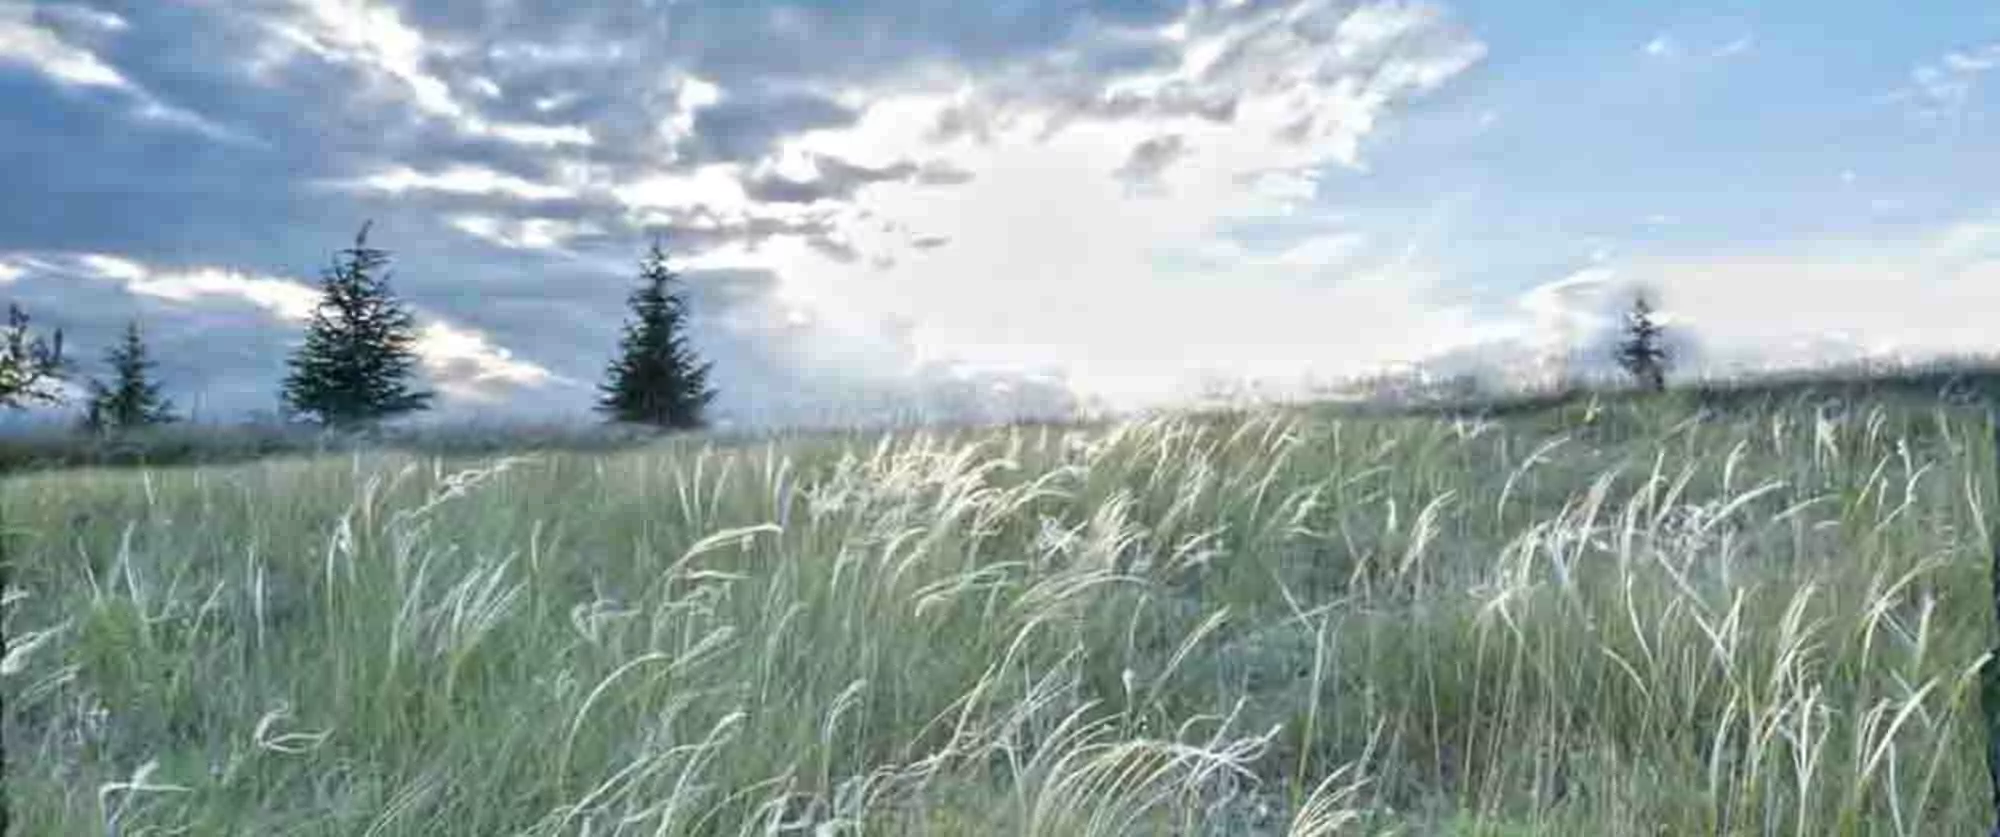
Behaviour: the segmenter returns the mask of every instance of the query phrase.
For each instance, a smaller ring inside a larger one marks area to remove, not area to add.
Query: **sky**
[[[170,396],[204,420],[269,414],[323,269],[365,221],[395,262],[390,284],[420,319],[423,368],[441,417],[562,420],[588,416],[647,243],[663,240],[692,300],[696,347],[715,363],[716,417],[730,425],[840,423],[888,413],[970,418],[1182,403],[1217,389],[1287,393],[1390,368],[1479,373],[1512,382],[1603,370],[1616,311],[1639,289],[1654,295],[1675,338],[1682,375],[1884,356],[1912,358],[2000,349],[2000,2],[1712,2],[1577,5],[1539,0],[192,0],[0,1],[0,297],[65,333],[86,374],[129,320],[142,324]]]

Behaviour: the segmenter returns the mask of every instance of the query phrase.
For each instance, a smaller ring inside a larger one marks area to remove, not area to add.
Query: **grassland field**
[[[368,450],[204,464],[46,469],[1,477],[7,835],[1410,835],[1978,835],[1993,821],[1978,670],[1994,638],[1990,580],[1996,450],[1981,412],[1885,398],[1830,409],[1776,398],[1715,411],[1664,398],[1553,406],[1497,419],[1353,415],[1278,409],[1117,422],[720,440],[692,436],[616,450],[429,455]]]

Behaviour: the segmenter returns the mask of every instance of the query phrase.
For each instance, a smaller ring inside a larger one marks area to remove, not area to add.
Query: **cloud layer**
[[[1606,306],[1632,282],[1658,287],[1714,357],[1789,352],[1755,323],[1809,286],[1829,307],[1800,336],[1933,350],[1980,345],[1980,337],[1936,322],[1919,337],[1881,312],[1983,304],[1984,244],[1977,213],[1842,247],[1840,234],[1794,238],[1757,249],[1645,240],[1721,229],[1741,207],[1614,206],[1563,181],[1588,154],[1561,145],[1585,136],[1546,108],[1598,90],[1573,72],[1509,99],[1494,73],[1523,73],[1525,41],[1506,53],[1453,8],[1422,0],[1092,0],[1080,3],[933,4],[919,0],[643,0],[468,3],[403,0],[206,0],[50,4],[0,0],[0,109],[33,116],[33,129],[0,135],[11,186],[1,200],[0,288],[92,346],[138,315],[166,351],[171,385],[217,414],[269,408],[314,277],[365,218],[398,260],[394,284],[425,321],[425,360],[447,413],[584,414],[615,339],[640,252],[657,235],[676,253],[697,306],[697,345],[717,362],[721,414],[738,422],[798,423],[890,414],[982,415],[1177,401],[1213,380],[1319,381],[1406,361],[1584,354]],[[1606,39],[1601,58],[1648,85],[1682,84],[1659,74],[1747,66],[1770,51],[1748,24],[1721,30],[1668,29],[1636,51],[1630,38]],[[1904,101],[1976,115],[1990,48],[1958,48],[1903,72]],[[1848,161],[1826,164],[1830,188],[1859,189]]]

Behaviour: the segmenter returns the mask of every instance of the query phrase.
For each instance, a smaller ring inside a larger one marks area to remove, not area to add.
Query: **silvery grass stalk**
[[[375,451],[208,467],[48,472],[0,482],[9,540],[3,677],[10,799],[28,833],[99,832],[465,834],[1640,834],[1974,834],[1992,823],[1977,689],[1994,617],[1985,594],[1991,435],[1964,414],[1865,404],[1842,413],[1783,404],[1715,417],[1668,406],[1598,405],[1504,421],[1324,417],[1301,411],[1142,419],[1109,426],[900,431],[751,441],[673,439],[641,450],[447,458]]]
[[[1987,765],[1991,784],[1991,799],[1994,816],[1991,837],[2000,837],[2000,647],[1996,647],[1985,660],[1984,698],[1982,707],[1986,718]],[[2000,514],[1990,502],[1976,505],[1976,511],[1986,515],[1980,530],[1986,533],[1991,557],[1989,575],[1993,598],[1993,609],[1996,626],[2000,630]],[[1995,477],[1996,493],[2000,493],[2000,402],[1989,401],[1986,413]]]

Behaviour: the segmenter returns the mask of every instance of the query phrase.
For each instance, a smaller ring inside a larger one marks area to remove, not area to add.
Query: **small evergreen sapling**
[[[614,421],[652,425],[668,429],[696,429],[705,425],[704,410],[717,393],[706,384],[713,364],[700,361],[687,338],[687,308],[684,296],[673,287],[680,277],[667,265],[667,257],[659,242],[654,243],[642,262],[640,284],[627,299],[634,318],[626,323],[616,358],[608,365],[606,382],[601,385],[598,410]]]
[[[175,418],[170,401],[162,396],[159,384],[151,378],[155,363],[149,356],[138,323],[134,321],[128,324],[122,341],[106,353],[106,362],[112,373],[110,382],[94,379],[89,383],[90,397],[86,405],[85,425],[92,431],[124,430],[172,422]]]
[[[1665,390],[1665,374],[1669,358],[1664,342],[1664,330],[1655,318],[1653,308],[1642,293],[1635,299],[1633,307],[1625,314],[1624,338],[1617,348],[1615,358],[1621,367],[1637,381],[1641,387],[1656,392]]]
[[[290,360],[291,372],[283,383],[282,396],[287,412],[336,429],[360,427],[429,407],[434,394],[411,387],[418,363],[414,318],[390,292],[387,280],[388,252],[367,246],[368,224],[363,225],[352,248],[341,251],[321,280],[321,298],[311,315],[305,341]]]

